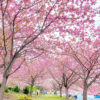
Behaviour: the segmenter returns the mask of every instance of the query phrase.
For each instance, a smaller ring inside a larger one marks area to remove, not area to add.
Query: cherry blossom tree
[[[66,99],[67,100],[68,100],[68,92],[69,90],[73,85],[74,84],[79,80],[79,76],[75,74],[72,70],[69,70],[69,69],[70,68],[73,62],[72,63],[71,57],[63,57],[61,54],[62,60],[59,60],[55,59],[58,60],[54,62],[56,63],[55,66],[53,64],[52,66],[54,66],[53,69],[51,68],[53,67],[48,68],[48,70],[50,74],[57,84],[58,84],[60,92],[60,96],[62,94],[62,90],[63,86],[65,87]],[[69,68],[66,68],[68,67],[69,67]]]
[[[0,60],[1,60],[0,64],[0,68],[3,68],[2,81],[2,86],[0,92],[0,100],[3,100],[4,90],[8,79],[11,74],[15,72],[17,71],[17,70],[22,64],[24,60],[23,53],[26,53],[26,51],[29,47],[33,45],[33,48],[31,48],[33,51],[34,46],[34,42],[38,39],[36,38],[40,38],[41,41],[43,41],[40,35],[41,35],[44,33],[47,35],[53,33],[59,32],[61,35],[62,36],[66,36],[65,33],[70,33],[68,34],[79,36],[83,36],[84,34],[83,35],[84,28],[80,25],[84,25],[83,24],[88,26],[90,24],[94,22],[93,18],[96,14],[95,10],[93,9],[92,5],[96,5],[95,4],[97,0],[84,0],[86,1],[80,0],[45,0],[47,1],[41,0],[0,0],[0,23],[1,21],[0,30]],[[12,71],[14,67],[15,61],[17,64],[17,60],[18,60],[20,64],[18,66],[13,72]],[[22,57],[23,58],[21,61],[19,60],[18,59]],[[52,38],[52,36],[53,35],[49,35],[50,37],[48,38]],[[40,44],[39,42],[36,44]],[[54,38],[55,36],[55,35],[53,36]]]
[[[1,38],[2,43],[0,46],[1,46],[0,50],[1,54],[1,58],[3,58],[0,63],[1,63],[0,67],[2,67],[4,68],[3,77],[2,86],[0,92],[0,100],[3,100],[4,91],[8,77],[10,76],[11,71],[13,67],[13,65],[16,60],[24,51],[23,49],[28,47],[26,46],[33,42],[52,24],[58,17],[59,16],[54,14],[56,16],[51,17],[51,19],[49,19],[49,17],[51,13],[52,10],[56,8],[55,6],[58,1],[58,0],[53,1],[55,2],[49,2],[49,1],[45,3],[44,1],[34,0],[36,1],[31,1],[21,0],[17,1],[13,0],[0,0],[0,13],[1,17],[0,20],[2,24],[0,28],[1,33],[2,40]]]
[[[69,89],[70,89],[72,85],[76,83],[79,79],[79,77],[77,77],[77,76],[74,72],[69,70],[64,70],[67,68],[64,68],[63,71],[63,80],[66,94],[66,100],[68,100]],[[64,67],[66,66],[65,64]],[[67,67],[69,67],[68,65]]]
[[[38,82],[39,84],[39,80],[42,80],[46,72],[45,73],[45,69],[46,65],[45,66],[46,58],[44,62],[42,58],[38,58],[34,59],[31,58],[31,59],[28,60],[27,58],[27,60],[24,64],[19,73],[20,73],[22,74],[16,76],[19,77],[20,80],[18,81],[22,80],[20,81],[23,81],[23,83],[30,85],[30,96],[32,96],[34,84],[35,86]]]
[[[76,50],[70,46],[70,47],[72,51],[71,56],[72,54],[72,56],[75,60],[77,63],[75,68],[74,69],[70,68],[69,69],[71,70],[77,75],[81,78],[83,85],[83,100],[87,100],[87,92],[89,88],[92,84],[98,80],[99,77],[100,79],[100,47],[99,49],[97,48],[93,48],[92,44],[91,46],[87,45],[83,45],[85,44],[84,43],[80,44],[78,47],[77,45],[77,50]],[[76,46],[75,47],[76,49]]]
[[[56,83],[54,83],[58,86],[60,93],[60,97],[62,97],[62,93],[63,83],[63,79],[62,74],[59,69],[55,66],[53,69],[49,68],[48,69],[49,74],[50,74],[53,79],[53,81],[54,79]]]

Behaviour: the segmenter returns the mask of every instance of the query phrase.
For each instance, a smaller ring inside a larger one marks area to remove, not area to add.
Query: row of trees
[[[62,87],[64,86],[66,90],[66,98],[68,98],[68,91],[73,87],[74,87],[78,86],[82,88],[83,92],[83,100],[87,100],[87,95],[90,91],[90,94],[96,95],[95,94],[100,92],[100,91],[95,91],[91,93],[90,90],[94,85],[95,83],[96,87],[95,88],[99,86],[100,74],[100,49],[98,48],[99,49],[95,48],[90,47],[92,46],[86,45],[82,45],[83,44],[79,45],[76,50],[76,44],[75,47],[73,45],[73,49],[71,45],[67,45],[69,46],[69,51],[67,47],[68,52],[66,51],[65,51],[64,55],[57,58],[56,57],[57,63],[57,64],[55,68],[56,69],[49,68],[48,70],[54,80],[55,80],[59,87],[60,93],[61,94]]]
[[[35,76],[36,78],[39,74],[32,75],[37,71],[32,72],[30,71],[35,70],[35,67],[39,66],[39,73],[41,73],[41,67],[46,65],[48,62],[45,58],[47,57],[44,55],[48,55],[51,59],[52,56],[55,57],[55,55],[50,54],[50,55],[47,53],[60,54],[58,53],[69,56],[69,54],[72,58],[67,57],[69,58],[66,60],[71,59],[73,62],[71,66],[71,67],[65,63],[63,63],[63,69],[65,70],[66,69],[71,71],[63,71],[64,86],[66,87],[66,94],[67,92],[67,88],[70,86],[67,86],[67,80],[66,73],[72,77],[74,73],[77,76],[80,77],[81,80],[83,80],[84,96],[83,100],[86,100],[87,94],[87,89],[91,86],[94,81],[99,78],[100,74],[99,70],[95,71],[100,68],[99,63],[99,51],[98,47],[100,42],[98,41],[99,31],[95,29],[94,22],[94,18],[98,13],[94,6],[96,4],[97,0],[84,0],[86,1],[80,0],[33,0],[0,0],[0,24],[1,22],[0,29],[0,70],[2,77],[2,85],[0,91],[0,100],[3,100],[4,92],[7,82],[9,78],[12,74],[17,73],[19,68],[24,67],[25,67],[25,62],[29,62],[30,59],[33,59],[38,57],[43,54],[43,56],[41,56],[42,61],[41,61],[43,65],[39,65],[37,64],[33,69],[29,67],[28,68],[30,74],[27,74],[31,77],[28,79],[32,81],[31,82],[30,84],[32,88],[34,84]],[[71,41],[72,43],[68,46],[66,46],[67,42],[66,37],[68,38],[68,33],[71,37],[70,43]],[[81,41],[85,41],[83,45],[91,44],[90,48],[86,47],[88,46],[82,46],[85,47],[81,49]],[[83,50],[87,50],[86,55],[80,53],[86,52]],[[30,64],[28,63],[29,66],[34,66],[34,63]],[[76,47],[72,47],[74,42]],[[92,46],[94,44],[97,49]],[[64,56],[60,56],[61,59]],[[21,73],[23,74],[23,69]],[[64,66],[68,66],[69,67],[64,67]],[[76,69],[81,69],[79,70],[81,71],[77,70]],[[32,94],[32,91],[29,93]],[[93,37],[95,37],[94,39],[93,41]],[[75,82],[77,79],[76,77]],[[75,40],[76,37],[76,42]]]

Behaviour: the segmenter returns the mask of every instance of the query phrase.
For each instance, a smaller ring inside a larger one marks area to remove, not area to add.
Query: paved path
[[[94,98],[94,96],[89,96],[88,94],[87,100],[100,100],[100,98]],[[83,97],[80,93],[78,96],[77,94],[77,99],[75,100],[83,100]],[[62,95],[65,96],[65,94]]]
[[[100,98],[94,98],[94,96],[88,96],[87,100],[100,100]],[[82,100],[83,96],[82,98],[82,95],[78,95],[78,96],[77,100]]]

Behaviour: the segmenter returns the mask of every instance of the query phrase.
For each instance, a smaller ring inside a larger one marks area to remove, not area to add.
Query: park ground
[[[42,95],[38,95],[40,96],[33,95],[31,99],[28,95],[27,95],[20,93],[16,93],[12,92],[10,93],[5,93],[4,100],[66,100],[65,97],[60,98],[60,96],[58,95],[44,95],[46,96]],[[100,98],[92,98],[88,97],[88,100],[100,100]],[[78,97],[78,99],[76,100],[82,100],[82,97]],[[75,100],[73,98],[69,98],[69,100]]]
[[[45,95],[36,96],[32,96],[32,98],[31,98],[28,96],[23,94],[13,93],[9,93],[5,94],[5,98],[4,96],[5,99],[3,100],[65,100],[65,97],[60,98],[60,96],[53,95],[49,95],[43,96]],[[70,98],[69,100],[75,100],[71,98]]]

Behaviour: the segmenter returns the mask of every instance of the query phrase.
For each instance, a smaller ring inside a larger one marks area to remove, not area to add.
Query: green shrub
[[[7,86],[5,89],[6,94],[7,93],[9,93],[9,90]]]
[[[30,88],[31,87],[27,86],[23,89],[23,93],[25,94],[29,94]]]
[[[20,88],[17,86],[16,85],[13,89],[13,91],[19,93],[20,92]]]
[[[0,82],[0,86],[1,88],[1,84]]]
[[[11,91],[13,89],[10,87],[7,88]]]
[[[34,86],[33,89],[34,92],[41,89],[39,86]]]

